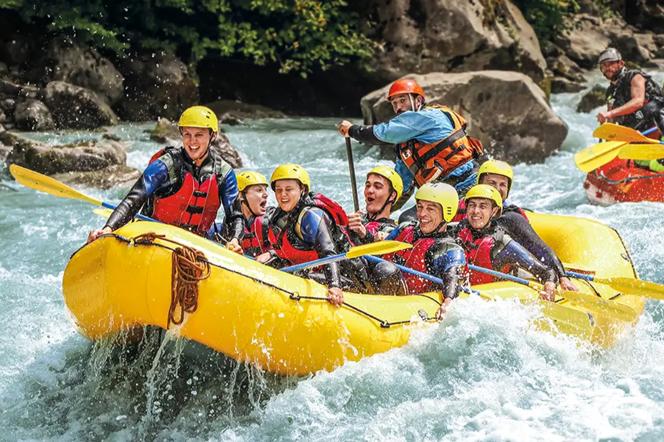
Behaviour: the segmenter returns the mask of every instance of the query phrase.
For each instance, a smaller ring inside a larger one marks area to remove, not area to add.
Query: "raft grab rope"
[[[192,313],[196,311],[198,304],[198,282],[210,277],[210,264],[203,252],[178,242],[152,232],[148,232],[137,236],[133,239],[133,243],[139,245],[152,245],[156,239],[173,243],[179,246],[172,250],[171,299],[167,321],[167,328],[171,324],[178,325],[182,324],[186,313]]]
[[[168,323],[181,324],[185,313],[191,313],[197,309],[198,281],[205,279],[210,276],[210,265],[252,280],[258,283],[282,292],[288,295],[291,300],[298,301],[303,299],[328,301],[328,297],[312,296],[302,296],[296,291],[290,291],[286,289],[241,272],[209,261],[202,252],[153,232],[148,232],[132,238],[128,238],[114,233],[108,235],[131,245],[142,245],[162,247],[173,252],[172,288],[171,305],[169,312]],[[411,324],[411,320],[396,321],[392,322],[380,318],[360,308],[344,302],[344,306],[365,316],[375,321],[383,328],[389,328],[394,325]],[[155,239],[171,242],[181,247],[174,248],[154,241]],[[440,302],[429,296],[422,294],[415,294],[411,295],[427,298],[439,306]],[[422,318],[422,314],[418,310],[418,316],[426,321],[437,321],[435,317]],[[178,309],[178,305],[180,310],[180,316],[175,319],[174,314]],[[184,262],[183,270],[175,270],[180,268]]]

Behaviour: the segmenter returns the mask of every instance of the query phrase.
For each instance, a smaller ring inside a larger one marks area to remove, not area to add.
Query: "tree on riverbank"
[[[0,9],[11,10],[27,24],[72,38],[100,49],[122,55],[131,50],[164,50],[172,51],[194,64],[210,53],[233,59],[245,59],[257,65],[277,64],[281,73],[297,73],[303,76],[357,59],[368,58],[372,53],[373,43],[359,31],[359,17],[349,9],[345,0],[318,1],[314,0],[168,0],[139,2],[129,1],[106,2],[101,0],[54,0],[50,1],[0,0]]]

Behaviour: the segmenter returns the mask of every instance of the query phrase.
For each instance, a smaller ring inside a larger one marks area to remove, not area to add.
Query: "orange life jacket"
[[[397,154],[414,176],[418,186],[422,185],[448,175],[455,169],[469,161],[480,156],[483,152],[483,146],[478,139],[468,136],[466,132],[467,122],[462,116],[446,106],[428,106],[428,108],[434,108],[446,114],[453,123],[453,132],[446,138],[429,143],[425,143],[415,140],[410,140],[404,143],[397,144]]]

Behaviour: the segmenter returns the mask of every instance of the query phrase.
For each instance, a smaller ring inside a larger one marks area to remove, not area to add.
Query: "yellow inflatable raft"
[[[158,223],[134,222],[78,250],[67,265],[63,280],[64,298],[83,334],[94,340],[131,327],[148,325],[172,329],[181,336],[194,340],[238,360],[255,363],[267,371],[292,375],[311,373],[321,369],[332,370],[348,360],[356,360],[406,344],[413,328],[425,321],[431,321],[440,303],[440,293],[399,297],[346,293],[344,306],[338,309],[326,302],[326,288],[312,281],[276,270],[230,252],[218,245],[175,227]],[[535,228],[569,268],[584,271],[595,270],[597,277],[636,276],[628,254],[617,232],[601,223],[585,219],[531,213],[529,217]],[[624,326],[637,320],[643,309],[643,298],[618,293],[609,287],[599,284],[575,281],[582,291],[633,308],[633,315],[617,317],[600,309],[589,310],[561,298],[555,304],[540,301],[532,289],[509,281],[475,286],[488,298],[517,297],[525,301],[541,302],[545,318],[541,324],[588,340],[602,346],[610,346]],[[211,267],[209,277],[198,282],[198,297],[189,300],[191,313],[185,313],[183,322],[176,326],[169,319],[172,303],[172,264],[174,249],[201,251]],[[151,231],[158,237],[143,236]]]

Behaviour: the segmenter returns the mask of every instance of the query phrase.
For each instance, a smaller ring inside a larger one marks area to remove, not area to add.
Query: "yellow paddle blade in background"
[[[631,308],[613,301],[606,300],[600,297],[578,292],[570,291],[560,291],[559,295],[578,305],[586,307],[586,308],[610,314],[624,320],[634,320],[637,316],[636,312]]]
[[[385,240],[363,245],[351,247],[346,254],[346,258],[350,259],[366,255],[381,255],[391,253],[410,248],[412,248],[412,245],[404,242],[389,240]]]
[[[620,150],[627,142],[622,141],[608,141],[594,144],[576,153],[574,157],[577,167],[582,171],[586,173],[590,172],[608,163],[617,157]]]
[[[20,166],[13,164],[9,166],[10,174],[15,178],[17,182],[27,187],[59,197],[84,201],[96,205],[102,205],[102,201],[96,199],[79,192],[63,183],[50,177]]]
[[[596,278],[594,281],[599,283],[608,285],[614,289],[623,293],[622,294],[640,296],[660,300],[664,300],[664,285],[638,279],[622,277],[614,277],[604,279]]]
[[[627,144],[618,152],[618,157],[622,159],[641,160],[651,160],[664,158],[664,145],[660,144]]]
[[[604,123],[593,131],[593,137],[600,138],[609,141],[614,141],[634,142],[652,144],[659,144],[658,140],[650,138],[631,128],[613,123]]]
[[[103,208],[97,208],[92,211],[95,213],[95,214],[107,219],[108,218],[109,218],[113,211],[114,210]]]

